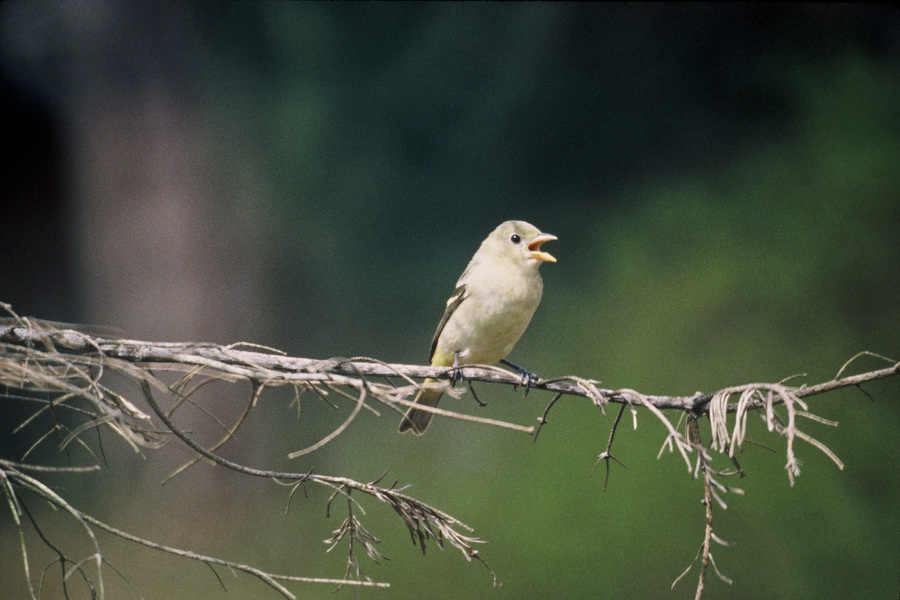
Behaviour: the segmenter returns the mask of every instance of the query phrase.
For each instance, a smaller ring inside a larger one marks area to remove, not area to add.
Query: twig
[[[611,449],[615,433],[623,413],[627,405],[622,404],[611,429],[605,451],[600,454],[596,462],[589,475],[591,477],[594,471],[601,461],[605,461],[606,465],[606,474],[604,480],[603,491],[606,492],[610,471],[610,458],[628,470],[628,467],[611,453]]]

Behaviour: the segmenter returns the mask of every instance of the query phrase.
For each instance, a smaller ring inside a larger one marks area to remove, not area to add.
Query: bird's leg
[[[517,374],[524,379],[525,391],[525,397],[527,397],[529,389],[541,379],[534,373],[527,370],[504,359],[500,359],[500,363],[516,370]],[[513,389],[517,389],[517,384]]]
[[[462,375],[461,366],[459,362],[458,352],[454,352],[453,371],[450,378],[451,384],[455,386],[459,381],[466,379]],[[481,401],[475,392],[471,381],[466,380],[468,387],[477,403],[482,407],[487,406],[487,403]]]
[[[459,353],[454,351],[454,358],[452,368],[453,370],[451,374],[450,381],[452,386],[454,386],[463,379],[461,368],[459,361]]]

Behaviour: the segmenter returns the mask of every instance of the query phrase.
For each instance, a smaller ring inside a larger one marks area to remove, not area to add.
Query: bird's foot
[[[523,384],[525,388],[525,397],[527,397],[529,389],[538,383],[540,379],[536,374],[527,370],[504,359],[501,359],[500,363],[516,370],[517,374],[522,378],[524,382]],[[518,388],[518,384],[513,387],[516,391]]]
[[[461,381],[466,381],[469,389],[473,397],[479,406],[483,407],[487,406],[487,403],[480,400],[475,391],[471,381],[465,379],[462,373],[462,368],[458,359],[458,354],[454,354],[454,361],[450,378],[451,385],[454,386]]]
[[[462,368],[459,362],[458,357],[458,353],[454,353],[454,359],[450,376],[450,382],[453,387],[459,382],[464,380],[464,377],[462,373]]]

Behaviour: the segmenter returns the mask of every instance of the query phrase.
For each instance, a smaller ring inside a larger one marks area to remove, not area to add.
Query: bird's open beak
[[[559,239],[555,236],[550,234],[541,233],[528,243],[527,248],[531,254],[531,256],[539,261],[550,262],[556,262],[555,257],[548,253],[540,250],[541,245],[546,242]]]

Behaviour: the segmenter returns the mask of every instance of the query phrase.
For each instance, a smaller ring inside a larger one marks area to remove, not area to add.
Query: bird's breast
[[[542,290],[540,278],[534,280],[504,281],[493,281],[491,285],[474,286],[480,293],[473,292],[458,308],[439,339],[438,349],[449,356],[458,355],[461,364],[481,363],[488,364],[496,362],[508,355],[527,327],[540,301]]]

